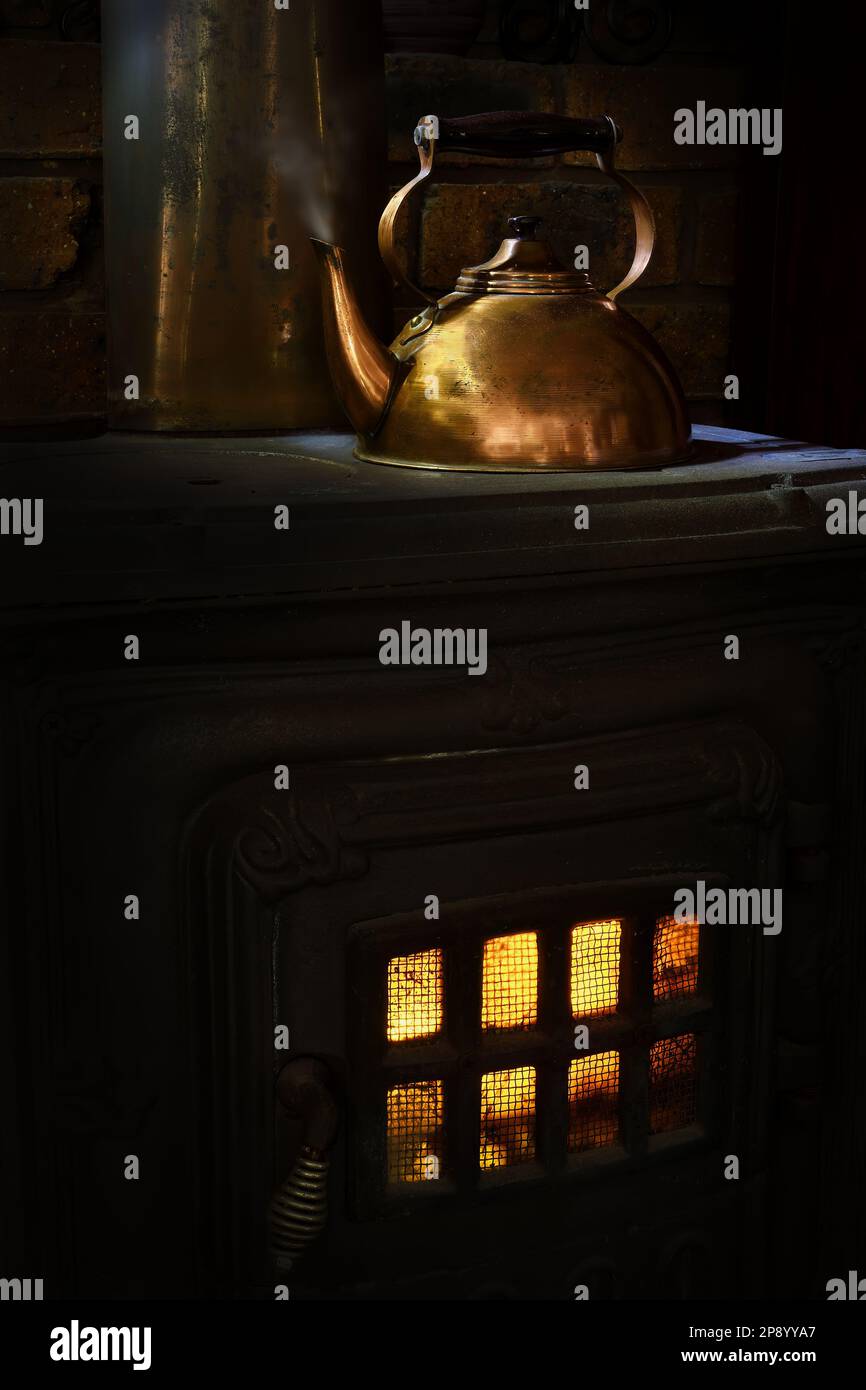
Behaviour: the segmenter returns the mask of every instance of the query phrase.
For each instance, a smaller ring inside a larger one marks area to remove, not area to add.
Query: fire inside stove
[[[485,939],[480,959],[479,1062],[477,1077],[476,1167],[483,1173],[531,1163],[537,1156],[539,1073],[535,1061],[517,1065],[492,1065],[498,1044],[507,1047],[511,1059],[521,1049],[520,1038],[545,1027],[543,1000],[554,998],[558,987],[566,991],[575,1039],[585,1021],[592,1039],[594,1019],[616,1029],[622,1022],[622,1045],[584,1050],[559,1067],[551,1056],[553,1074],[564,1088],[568,1119],[565,1149],[574,1154],[619,1144],[625,1068],[630,1077],[642,1076],[646,1091],[646,1133],[653,1135],[688,1126],[696,1116],[698,1041],[694,1033],[671,1033],[648,1043],[629,1040],[629,1015],[637,1001],[623,997],[624,922],[613,918],[572,924],[567,935],[568,972],[542,991],[539,971],[544,933],[528,930]],[[446,1176],[446,1135],[449,1089],[459,1081],[430,1075],[429,1064],[420,1077],[388,1087],[386,1104],[387,1170],[389,1183],[431,1182]],[[387,1040],[390,1045],[434,1044],[445,1037],[448,1025],[444,947],[391,958],[387,964]],[[651,977],[647,983],[651,1010],[698,992],[700,932],[697,922],[679,923],[669,916],[652,919]],[[641,1066],[633,1065],[639,1051]]]

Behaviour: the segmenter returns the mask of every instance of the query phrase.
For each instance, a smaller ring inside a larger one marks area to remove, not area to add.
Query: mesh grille
[[[424,952],[392,958],[388,963],[387,992],[387,1034],[389,1043],[433,1036],[440,1032],[442,1024],[443,996],[442,981],[442,952],[438,948]]]
[[[483,954],[482,1027],[485,1031],[527,1029],[537,1024],[538,973],[538,944],[536,932],[500,937],[485,941]]]
[[[621,922],[618,918],[574,925],[572,929],[571,962],[571,1005],[574,1018],[592,1017],[615,1012],[617,1007],[620,969]]]
[[[696,1116],[696,1069],[697,1059],[696,1036],[692,1034],[683,1034],[657,1041],[650,1049],[650,1132],[655,1134],[683,1127],[693,1122]]]
[[[573,1152],[604,1146],[616,1142],[619,1132],[618,1106],[619,1098],[619,1054],[614,1050],[575,1059],[570,1063],[568,1076],[569,1118],[568,1148]]]
[[[690,995],[696,993],[698,981],[700,926],[697,921],[679,922],[672,916],[664,916],[657,920],[654,936],[653,951],[653,992],[655,1000],[662,1001]]]
[[[387,1129],[388,1181],[393,1182],[414,1182],[439,1179],[441,1168],[443,1129],[443,1084],[439,1079],[398,1085],[389,1089],[387,1097]]]
[[[532,1066],[489,1072],[481,1076],[481,1128],[479,1162],[482,1169],[489,1170],[526,1162],[535,1156],[535,1070]]]

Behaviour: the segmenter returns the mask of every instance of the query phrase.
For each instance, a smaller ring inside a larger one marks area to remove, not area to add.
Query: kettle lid
[[[496,253],[486,262],[462,270],[455,287],[458,292],[474,293],[549,294],[571,294],[589,291],[593,288],[586,273],[567,269],[558,258],[549,243],[536,235],[543,219],[533,216],[519,215],[508,218],[509,236],[504,239]]]

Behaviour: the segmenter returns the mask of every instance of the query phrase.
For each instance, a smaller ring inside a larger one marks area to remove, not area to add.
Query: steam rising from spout
[[[308,32],[304,37],[313,61],[311,77],[313,106],[315,113],[315,130],[308,129],[302,121],[295,124],[298,132],[306,132],[305,137],[292,139],[290,147],[276,159],[277,174],[288,183],[297,199],[300,218],[308,235],[331,243],[339,240],[334,206],[342,193],[333,168],[352,168],[351,151],[342,124],[330,125],[326,119],[323,63],[327,62],[328,48],[326,39],[320,30],[317,3],[307,5]]]
[[[276,155],[275,164],[278,178],[291,189],[292,195],[297,198],[299,215],[304,230],[309,237],[332,243],[338,239],[333,195],[330,191],[332,183],[322,150],[296,140],[290,151]]]

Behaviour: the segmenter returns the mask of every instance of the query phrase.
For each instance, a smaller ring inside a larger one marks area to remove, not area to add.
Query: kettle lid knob
[[[541,226],[543,219],[539,217],[524,215],[517,215],[508,218],[508,228],[513,238],[524,240],[535,240],[537,230]]]

